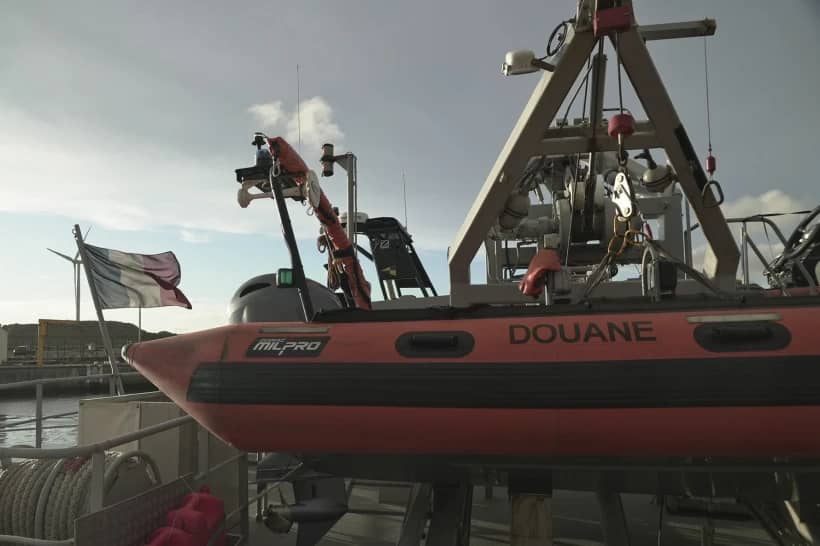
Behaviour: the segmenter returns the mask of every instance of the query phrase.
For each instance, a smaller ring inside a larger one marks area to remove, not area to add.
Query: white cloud
[[[180,232],[180,236],[182,240],[186,242],[195,244],[208,243],[211,239],[209,235],[200,231],[195,231],[187,229],[181,229]]]
[[[126,146],[91,131],[41,121],[0,105],[0,116],[7,130],[0,134],[0,212],[37,213],[65,216],[72,222],[89,223],[116,230],[150,230],[174,228],[188,231],[181,237],[202,242],[208,232],[245,233],[273,233],[270,208],[258,205],[242,210],[236,202],[237,185],[231,180],[235,164],[219,156],[211,157],[206,154],[173,153],[147,144],[130,144]],[[296,213],[293,218],[297,232],[308,227],[315,229],[314,221]],[[43,135],[49,135],[49,141],[60,145],[43,144]]]
[[[282,108],[282,101],[275,101],[275,102],[256,104],[248,108],[248,112],[252,114],[261,129],[269,129],[277,127],[284,119],[286,115]]]
[[[326,100],[319,96],[300,101],[300,108],[286,111],[282,105],[282,101],[277,101],[252,105],[248,110],[253,116],[261,129],[268,131],[278,131],[283,132],[282,136],[291,143],[294,148],[299,148],[299,140],[306,161],[310,163],[314,155],[318,159],[322,144],[330,142],[338,146],[344,140],[344,133],[333,119],[333,110]]]
[[[795,212],[805,208],[804,204],[799,200],[778,189],[775,189],[756,196],[750,195],[744,196],[730,203],[726,203],[722,207],[725,217],[745,217],[757,214],[770,213]]]
[[[344,134],[337,124],[333,122],[333,113],[331,108],[325,100],[317,96],[301,102],[301,111],[299,115],[292,113],[287,123],[286,139],[295,144],[299,139],[299,126],[301,122],[301,148],[309,158],[311,153],[320,156],[321,146],[326,143],[332,143],[338,146],[344,140]]]

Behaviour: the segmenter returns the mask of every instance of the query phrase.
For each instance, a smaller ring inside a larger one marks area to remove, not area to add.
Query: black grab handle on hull
[[[695,328],[694,337],[697,343],[703,348],[711,352],[731,352],[779,350],[788,346],[791,341],[791,335],[788,329],[781,324],[773,322],[726,322],[728,323],[702,324]]]
[[[428,332],[408,332],[399,336],[395,344],[397,352],[403,356],[411,358],[426,358],[430,357],[447,358],[445,357],[456,358],[465,356],[473,350],[475,342],[471,333],[464,331],[448,331]]]

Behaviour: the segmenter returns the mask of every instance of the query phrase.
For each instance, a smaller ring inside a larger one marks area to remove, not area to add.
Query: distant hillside
[[[73,356],[91,356],[102,349],[102,341],[97,321],[69,321],[64,323],[50,323],[47,328],[46,344],[46,358],[57,358]],[[38,324],[7,324],[2,327],[8,331],[8,345],[9,351],[18,346],[27,346],[33,350],[37,348],[38,332]],[[106,321],[115,351],[124,344],[136,341],[138,337],[138,330],[135,324],[113,321]],[[142,330],[142,340],[146,341],[176,335],[168,331],[152,332]]]

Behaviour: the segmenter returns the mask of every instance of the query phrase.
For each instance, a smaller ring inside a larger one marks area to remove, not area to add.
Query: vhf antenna
[[[406,172],[402,171],[403,193],[404,205],[405,229],[408,229],[407,208],[406,180],[405,173]]]
[[[301,125],[300,110],[301,106],[300,95],[300,75],[299,66],[298,62],[296,66],[297,86],[297,127],[298,139],[297,146],[300,153],[301,153]]]

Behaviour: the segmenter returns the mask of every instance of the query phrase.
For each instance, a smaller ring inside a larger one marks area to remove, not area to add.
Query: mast
[[[103,343],[115,383],[116,393],[120,395],[124,394],[124,389],[121,377],[119,376],[118,361],[114,353],[110,336],[102,311],[99,298],[94,281],[87,254],[82,234],[79,225],[75,224],[73,232],[78,249],[88,282],[91,295],[97,316],[98,322]]]

